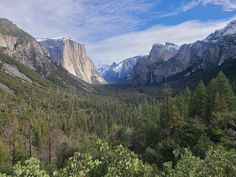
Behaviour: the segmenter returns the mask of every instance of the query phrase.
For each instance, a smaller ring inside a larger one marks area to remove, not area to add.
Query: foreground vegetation
[[[31,79],[33,83],[24,82],[17,78],[7,75],[0,69],[0,82],[16,92],[12,95],[0,89],[0,173],[12,176],[119,176],[221,176],[234,176],[236,172],[236,151],[236,114],[235,83],[228,80],[222,72],[206,86],[202,81],[192,90],[186,88],[178,93],[167,85],[159,87],[136,89],[114,89],[100,88],[100,91],[87,94],[59,87],[34,72],[15,62],[21,72]]]
[[[165,162],[163,171],[159,171],[149,164],[144,164],[134,153],[120,145],[111,150],[107,143],[99,141],[98,144],[99,154],[93,156],[88,153],[83,154],[79,153],[75,153],[68,161],[66,166],[62,169],[53,172],[49,174],[41,168],[40,163],[37,159],[31,158],[21,163],[17,163],[13,168],[12,176],[31,176],[50,177],[48,176],[63,177],[73,176],[77,177],[92,176],[96,177],[100,176],[111,177],[115,176],[140,177],[187,177],[191,176],[202,177],[209,176],[230,177],[235,175],[236,171],[236,161],[235,163],[236,154],[235,150],[228,151],[221,146],[217,146],[208,150],[204,159],[194,156],[188,149],[184,149],[182,153],[178,151],[174,152],[176,159],[179,159],[174,167],[172,162]]]

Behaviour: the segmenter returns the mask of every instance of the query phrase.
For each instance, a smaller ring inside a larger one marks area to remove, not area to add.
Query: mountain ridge
[[[179,49],[177,53],[172,57],[165,61],[164,57],[159,59],[162,61],[158,63],[151,62],[153,63],[141,62],[137,62],[137,64],[134,68],[136,70],[132,79],[132,84],[143,84],[160,83],[165,82],[167,77],[171,77],[186,70],[190,68],[194,71],[201,69],[209,69],[216,68],[226,61],[230,58],[234,58],[236,55],[236,21],[232,21],[224,28],[220,30],[217,30],[209,35],[206,39],[189,44],[183,44]],[[158,54],[153,56],[156,57],[161,56]]]

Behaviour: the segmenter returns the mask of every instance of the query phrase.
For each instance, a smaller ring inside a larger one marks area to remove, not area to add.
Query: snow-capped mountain
[[[136,57],[129,58],[124,60],[117,64],[115,62],[109,66],[110,65],[104,65],[98,68],[98,70],[102,75],[105,80],[110,83],[128,83],[133,73],[133,68],[136,64],[138,59],[147,58],[147,56],[134,56]]]
[[[206,39],[209,40],[218,40],[222,38],[224,36],[231,35],[236,33],[236,20],[232,21],[224,28],[219,30],[217,30],[213,33],[209,35]]]
[[[110,65],[106,64],[102,64],[97,66],[97,71],[102,75],[108,71],[110,67]]]

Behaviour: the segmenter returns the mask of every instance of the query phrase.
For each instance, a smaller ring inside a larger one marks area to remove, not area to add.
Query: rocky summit
[[[157,66],[168,61],[169,60],[174,56],[176,55],[180,47],[174,44],[170,43],[167,42],[165,45],[159,44],[154,44],[147,58],[143,58],[138,60],[136,65],[134,67],[133,76],[131,80],[132,83],[137,84],[143,84],[150,83],[154,82],[153,73],[153,69]]]
[[[41,40],[40,42],[47,50],[51,58],[56,64],[60,65],[73,75],[86,82],[92,84],[105,84],[106,82],[102,77],[96,70],[95,66],[92,61],[87,54],[86,50],[84,45],[77,42],[71,39],[67,38],[59,38],[57,39],[51,39]]]

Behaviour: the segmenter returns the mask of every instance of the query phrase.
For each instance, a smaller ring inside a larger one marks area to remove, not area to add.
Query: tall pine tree
[[[227,110],[233,111],[235,108],[235,95],[234,95],[232,87],[229,81],[226,77],[223,72],[220,72],[217,76],[215,80],[215,100],[215,104],[219,104],[213,106],[218,109],[212,111],[219,111],[219,112],[223,111],[223,112]]]
[[[161,115],[161,124],[162,132],[165,136],[167,133],[167,135],[171,133],[175,130],[179,128],[183,125],[184,119],[180,112],[178,108],[175,104],[174,101],[171,96],[171,90],[167,89],[164,92],[164,102],[161,108],[160,117]]]
[[[207,106],[207,93],[206,88],[203,82],[204,81],[200,81],[195,90],[192,97],[191,111],[191,115],[193,116],[197,116],[201,118],[206,121],[209,121],[207,120],[206,120]]]

